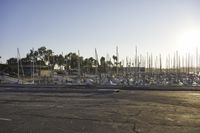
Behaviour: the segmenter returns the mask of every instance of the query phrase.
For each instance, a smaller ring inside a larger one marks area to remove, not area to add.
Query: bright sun
[[[189,30],[184,32],[180,35],[178,43],[178,49],[183,50],[185,52],[194,52],[195,48],[198,47],[200,48],[200,31],[198,30]]]

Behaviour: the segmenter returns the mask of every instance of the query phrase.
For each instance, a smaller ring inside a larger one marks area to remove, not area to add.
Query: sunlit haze
[[[106,56],[107,52],[111,57],[115,52],[116,45],[119,47],[119,56],[121,60],[127,56],[131,57],[135,55],[135,46],[138,45],[138,52],[144,54],[148,53],[158,54],[160,53],[165,54],[172,53],[177,50],[183,53],[193,53],[196,47],[200,46],[200,0],[0,0],[0,56],[2,57],[1,62],[6,62],[6,59],[17,56],[17,48],[19,48],[21,56],[25,56],[28,51],[32,48],[36,49],[42,46],[52,49],[57,54],[62,53],[76,52],[80,49],[80,54],[85,57],[94,56],[94,49],[97,48],[99,56]]]

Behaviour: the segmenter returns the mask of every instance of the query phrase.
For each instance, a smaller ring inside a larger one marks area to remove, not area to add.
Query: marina
[[[106,60],[103,56],[99,60],[97,49],[95,49],[95,57],[85,58],[81,56],[78,50],[78,54],[69,52],[71,53],[64,55],[53,55],[53,51],[45,47],[41,47],[37,50],[31,49],[25,58],[21,58],[20,53],[18,48],[17,50],[17,58],[11,58],[7,60],[7,64],[1,64],[0,83],[3,84],[24,84],[47,85],[82,85],[113,86],[138,87],[165,86],[169,87],[172,86],[191,86],[200,86],[200,60],[198,48],[196,48],[196,55],[188,54],[184,58],[177,50],[174,54],[174,56],[169,55],[164,58],[161,53],[159,56],[148,55],[144,56],[143,54],[138,55],[138,49],[136,45],[135,50],[135,54],[132,61],[126,58],[126,63],[124,63],[124,60],[119,60],[119,49],[120,48],[116,47],[116,53],[113,57],[113,62],[110,57]],[[166,60],[165,65],[163,62]]]
[[[194,0],[74,0],[0,0],[0,98],[0,133],[200,133],[200,7],[200,0]]]

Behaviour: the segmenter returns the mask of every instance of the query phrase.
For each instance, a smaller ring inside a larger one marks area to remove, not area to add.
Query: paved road
[[[90,93],[75,92],[61,93],[51,93],[3,92],[0,93],[0,133],[200,133],[200,92],[196,91],[195,92],[173,91],[174,92],[166,91],[124,91],[117,92],[104,92],[99,91]]]

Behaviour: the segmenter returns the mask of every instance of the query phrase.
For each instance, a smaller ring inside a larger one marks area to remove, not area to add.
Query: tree
[[[63,57],[61,53],[57,58],[57,62],[56,62],[60,68],[62,65],[64,65],[65,61],[64,57]]]
[[[43,47],[38,48],[37,53],[37,57],[39,61],[40,67],[42,66],[40,65],[45,65],[45,59],[46,47],[42,46]]]
[[[7,64],[10,65],[16,65],[17,63],[17,58],[11,58],[7,60]]]
[[[15,75],[16,77],[18,70],[17,72],[18,68],[17,70],[17,65],[18,61],[17,58],[9,58],[7,61],[8,67],[8,71],[7,72],[12,75]]]
[[[72,53],[71,56],[71,65],[70,63],[71,67],[71,68],[76,69],[74,68],[78,68],[78,55],[76,53]]]
[[[22,64],[27,65],[28,63],[29,65],[31,61],[26,57],[21,59]]]
[[[68,70],[69,70],[69,65],[70,65],[68,61],[69,61],[69,59],[68,55],[65,55],[64,59],[65,61],[65,69]]]
[[[100,72],[106,72],[106,64],[105,57],[102,56],[100,59],[100,65],[101,63],[100,68]]]
[[[82,65],[81,65],[83,69],[83,71],[89,73],[93,73],[94,71],[94,66],[96,66],[97,60],[96,60],[92,57],[84,59],[82,57],[81,63],[82,61]]]
[[[30,51],[31,52],[27,54],[25,59],[24,57],[22,61],[22,62],[26,64],[29,63],[33,62],[33,60],[36,64],[37,63],[38,57],[38,51],[34,51],[32,48]]]
[[[87,58],[85,60],[84,58],[82,65],[84,73],[85,72],[89,73],[89,59]]]
[[[65,56],[67,66],[68,70],[71,69],[79,68],[78,67],[78,62],[79,56],[75,53],[70,52],[70,53]]]
[[[44,59],[45,63],[49,64],[50,65],[54,64],[53,63],[53,51],[51,49],[47,49],[44,54]]]
[[[117,67],[117,60],[118,60],[117,56],[113,55],[113,62]]]
[[[108,61],[106,61],[106,65],[109,67],[112,67],[113,65],[112,61],[110,60]]]
[[[105,63],[105,57],[102,56],[100,59],[100,61],[101,65],[105,65],[106,61]]]
[[[38,54],[40,58],[40,59],[44,60],[45,55],[46,51],[46,47],[42,46],[43,47],[38,48]]]
[[[116,71],[117,75],[118,73],[118,63],[119,65],[118,61],[118,57],[114,55],[113,56],[113,61],[115,65],[116,66],[112,68]]]
[[[94,58],[92,57],[89,58],[89,63],[90,67],[94,66],[95,64],[96,63]]]

